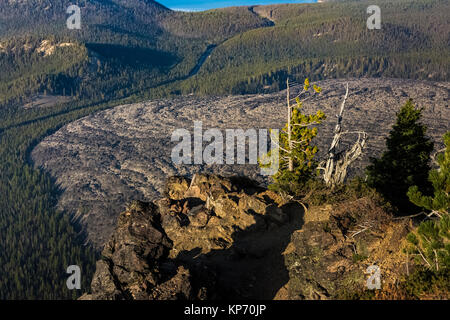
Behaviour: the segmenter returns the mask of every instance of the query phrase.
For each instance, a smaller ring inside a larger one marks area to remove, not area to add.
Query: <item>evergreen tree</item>
[[[428,173],[431,169],[429,165],[430,155],[433,149],[433,143],[426,135],[426,127],[419,122],[423,109],[416,109],[411,99],[401,109],[397,114],[397,120],[386,141],[387,150],[379,159],[371,158],[371,165],[367,168],[368,180],[369,185],[375,188],[393,205],[397,208],[400,214],[409,214],[412,212],[416,212],[420,209],[411,203],[407,196],[408,189],[413,186],[417,186],[426,194],[430,193],[431,185],[428,180]]]
[[[326,117],[320,109],[316,114],[306,115],[301,112],[302,104],[300,97],[304,94],[310,91],[311,87],[308,79],[305,79],[303,90],[296,98],[291,99],[289,88],[289,79],[287,82],[287,123],[280,133],[278,138],[279,144],[279,170],[273,177],[275,184],[275,188],[280,188],[286,191],[292,191],[291,186],[295,187],[308,181],[314,173],[318,164],[313,158],[318,151],[318,147],[312,144],[312,140],[317,136],[318,129],[312,125],[320,124]],[[320,93],[322,89],[313,84],[313,92]],[[296,101],[296,105],[292,106],[291,101]]]
[[[429,196],[425,195],[420,191],[418,186],[414,186],[410,188],[407,194],[411,202],[418,206],[428,210],[440,217],[444,215],[448,215],[450,210],[450,132],[447,132],[444,136],[444,142],[446,146],[445,153],[438,155],[437,160],[440,169],[430,171],[429,176],[429,180],[433,186],[434,192],[434,196]]]
[[[429,220],[421,223],[418,228],[407,236],[407,240],[409,245],[406,249],[407,253],[415,258],[418,263],[424,264],[427,268],[436,271],[450,268],[450,217],[448,214],[437,220]]]

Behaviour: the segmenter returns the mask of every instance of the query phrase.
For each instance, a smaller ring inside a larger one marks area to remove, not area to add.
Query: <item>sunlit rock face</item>
[[[151,203],[134,201],[120,215],[115,229],[103,251],[91,284],[91,291],[81,299],[100,300],[120,299],[151,300],[282,299],[295,300],[339,299],[365,290],[367,266],[376,264],[383,269],[383,286],[393,285],[406,273],[405,258],[400,252],[406,236],[411,229],[410,221],[394,219],[377,195],[351,196],[335,203],[307,207],[271,191],[244,177],[225,178],[215,175],[196,174],[192,179],[184,177],[172,177],[167,180],[163,198]]]

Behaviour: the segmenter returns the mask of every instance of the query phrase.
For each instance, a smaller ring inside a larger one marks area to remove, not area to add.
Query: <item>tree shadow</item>
[[[222,250],[213,250],[203,255],[201,248],[180,252],[176,258],[176,262],[189,269],[193,277],[193,281],[196,291],[206,287],[207,299],[232,299],[245,300],[249,299],[266,300],[274,299],[278,292],[289,280],[289,274],[286,268],[283,253],[289,244],[292,234],[297,230],[301,229],[304,223],[304,209],[299,203],[290,203],[282,207],[283,212],[287,214],[288,220],[282,223],[253,212],[247,212],[254,216],[256,223],[243,230],[236,227],[232,236],[233,240],[232,245]],[[220,242],[221,238],[216,240]]]

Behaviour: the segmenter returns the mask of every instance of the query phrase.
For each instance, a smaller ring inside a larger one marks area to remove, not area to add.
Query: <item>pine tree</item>
[[[420,190],[418,186],[414,186],[410,188],[407,194],[411,202],[418,206],[430,211],[431,211],[431,215],[436,215],[440,217],[444,215],[448,215],[450,210],[450,132],[447,132],[444,136],[444,141],[446,148],[444,153],[438,155],[436,161],[439,166],[439,169],[431,170],[429,174],[429,180],[433,186],[434,192],[433,196],[424,195]]]
[[[431,169],[429,165],[430,155],[433,149],[433,143],[426,135],[426,127],[418,121],[420,121],[423,109],[416,109],[411,99],[401,109],[397,114],[397,120],[386,140],[387,151],[379,159],[371,158],[371,165],[367,167],[368,181],[369,185],[377,189],[397,210],[399,214],[409,214],[412,212],[416,212],[420,209],[411,203],[407,196],[408,189],[413,186],[417,186],[426,194],[431,193],[431,185],[428,180],[428,173]]]
[[[309,180],[313,176],[318,164],[313,157],[318,151],[318,147],[312,144],[312,140],[317,136],[318,129],[312,125],[320,124],[326,117],[320,109],[316,114],[306,115],[301,113],[302,105],[300,97],[311,89],[308,78],[304,83],[303,90],[299,95],[291,99],[290,94],[289,79],[287,82],[287,123],[280,133],[278,138],[279,144],[279,170],[273,177],[276,186],[286,191],[291,191],[290,185],[297,186]],[[313,84],[313,93],[321,93],[321,88]],[[290,105],[294,100],[297,105]]]
[[[424,264],[427,268],[436,271],[450,268],[450,215],[447,214],[438,220],[429,220],[421,223],[418,228],[407,236],[407,240],[409,245],[406,249],[407,253],[415,258],[418,263]]]

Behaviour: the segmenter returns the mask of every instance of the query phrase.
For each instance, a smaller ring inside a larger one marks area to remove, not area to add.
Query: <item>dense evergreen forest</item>
[[[370,2],[347,3],[297,6],[293,5],[277,6],[261,14],[271,14],[275,23],[273,27],[251,30],[232,37],[216,49],[202,69],[198,76],[182,84],[183,92],[208,93],[245,93],[278,90],[283,87],[288,74],[300,82],[305,74],[316,80],[327,78],[358,77],[395,77],[419,79],[440,80],[448,80],[449,60],[448,15],[449,3],[442,1],[396,1],[390,2],[376,1],[369,4],[378,4],[382,11],[382,30],[369,30],[366,26],[367,15],[364,10]]]
[[[270,14],[259,8],[233,8],[196,13],[173,12],[151,0],[83,0],[78,2],[82,10],[82,29],[69,31],[65,25],[67,17],[66,9],[72,2],[64,0],[40,0],[0,2],[0,294],[0,299],[75,299],[80,292],[70,291],[65,287],[67,265],[77,264],[83,267],[83,290],[87,289],[97,256],[90,247],[85,245],[82,232],[63,212],[56,211],[55,204],[59,191],[49,176],[33,167],[28,154],[40,140],[65,124],[92,113],[118,104],[183,93],[218,94],[264,92],[282,89],[287,77],[298,79],[306,75],[313,79],[356,76],[382,76],[439,80],[448,80],[449,48],[448,1],[438,0],[357,1],[353,2],[273,6],[268,9]],[[69,97],[70,102],[57,104],[44,108],[22,108],[37,94]],[[383,30],[371,30],[365,28],[366,9],[369,4],[379,4],[383,13]],[[202,56],[211,45],[217,45],[196,74],[192,74]]]

